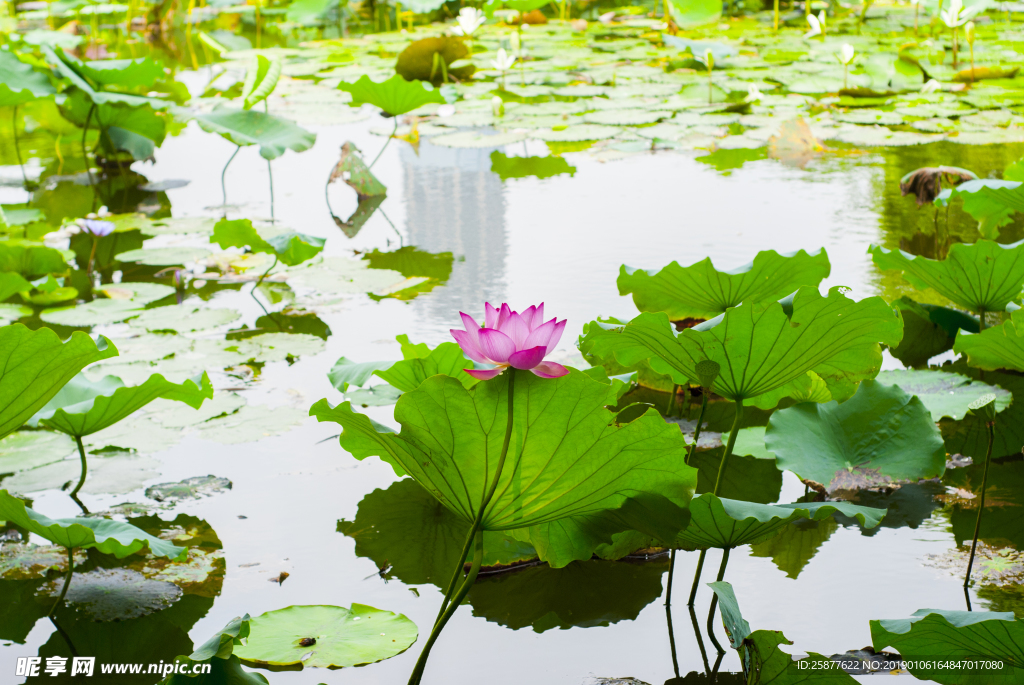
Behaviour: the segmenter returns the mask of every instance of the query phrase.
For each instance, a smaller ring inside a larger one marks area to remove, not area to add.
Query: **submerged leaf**
[[[327,182],[329,184],[340,178],[355,191],[360,202],[372,197],[383,197],[387,191],[386,187],[375,177],[362,159],[360,152],[352,142],[348,141],[341,146],[341,156],[332,171]]]
[[[712,318],[743,302],[748,304],[764,300],[776,300],[790,294],[801,286],[816,286],[830,274],[830,263],[824,249],[812,254],[802,251],[781,255],[773,250],[758,252],[752,263],[727,271],[720,271],[713,266],[710,258],[683,268],[676,261],[656,272],[621,266],[617,282],[620,296],[632,294],[634,303],[641,312],[665,312],[673,322],[688,318],[707,319]]]

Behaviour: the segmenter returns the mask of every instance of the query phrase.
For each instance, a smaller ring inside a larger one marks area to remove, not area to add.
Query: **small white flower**
[[[509,55],[502,47],[497,52],[496,59],[491,61],[491,64],[495,70],[504,72],[511,68],[515,63],[517,58],[513,55]]]
[[[841,47],[840,52],[838,56],[841,63],[845,65],[851,64],[855,56],[855,49],[850,43],[844,43]]]
[[[449,104],[445,104],[438,107],[436,113],[438,117],[448,117],[455,114],[455,109],[454,105]]]
[[[970,10],[965,10],[962,0],[952,0],[949,9],[940,11],[940,16],[944,23],[950,28],[956,28],[965,24],[973,16],[975,12]]]
[[[599,16],[598,18],[600,22],[606,24],[610,24],[613,20],[615,16],[615,11],[611,11],[606,13]]]
[[[500,117],[504,115],[504,101],[498,96],[493,96],[491,101],[492,107],[492,112],[493,116]]]
[[[808,32],[804,34],[804,38],[809,38],[821,35],[822,30],[820,21],[815,15],[809,14],[806,18],[810,28]]]
[[[485,16],[483,12],[478,9],[471,7],[462,7],[457,18],[458,26],[453,28],[453,32],[459,35],[471,36],[479,27],[485,23]]]
[[[920,92],[926,94],[933,93],[941,89],[941,84],[937,80],[933,78],[924,84],[920,90]]]
[[[748,85],[748,95],[744,99],[744,101],[750,103],[759,101],[763,98],[763,94],[761,92],[758,88],[756,84],[752,83]]]

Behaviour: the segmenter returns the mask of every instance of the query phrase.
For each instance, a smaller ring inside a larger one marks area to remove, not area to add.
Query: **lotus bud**
[[[505,112],[504,105],[504,101],[498,96],[494,96],[491,101],[492,107],[492,112],[493,116],[498,117],[504,116]]]
[[[975,25],[973,21],[969,21],[964,26],[966,40],[972,47],[975,41],[976,35]]]

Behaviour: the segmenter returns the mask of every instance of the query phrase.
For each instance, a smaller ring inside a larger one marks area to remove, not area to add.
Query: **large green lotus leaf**
[[[69,270],[64,255],[61,251],[36,242],[12,240],[0,240],[0,272],[14,272],[28,278],[35,278],[49,274],[61,274]]]
[[[306,130],[289,120],[256,110],[239,110],[224,108],[208,113],[191,115],[203,130],[220,135],[238,146],[260,145],[260,156],[271,161],[284,154],[289,149],[298,152],[308,150],[315,142],[317,135]]]
[[[888,647],[894,648],[908,663],[908,669],[915,678],[950,685],[990,685],[1019,683],[1024,675],[1020,669],[1024,668],[1024,623],[1017,620],[1012,612],[959,611],[923,609],[915,612],[909,619],[871,620],[870,627],[873,646],[877,652]],[[966,669],[928,666],[937,661],[957,661],[962,660],[974,660],[1003,661],[1002,667],[993,669]]]
[[[150,88],[159,80],[165,77],[163,67],[153,59],[145,57],[137,59],[105,60],[84,62],[76,65],[83,75],[102,86],[117,86],[125,88]]]
[[[656,272],[622,266],[617,280],[619,295],[632,294],[635,305],[642,312],[664,312],[674,321],[689,318],[707,319],[712,318],[741,303],[764,300],[777,300],[793,292],[801,286],[816,286],[831,273],[827,253],[822,249],[812,255],[804,251],[781,255],[773,250],[759,252],[751,263],[729,271],[718,271],[709,258],[686,267],[673,262]]]
[[[73,87],[83,92],[89,100],[99,106],[109,104],[123,104],[132,107],[140,107],[147,106],[157,109],[164,109],[173,104],[168,101],[113,91],[97,90],[86,80],[82,63],[66,54],[61,48],[54,49],[47,46],[42,46],[41,50],[46,57],[48,62],[53,65],[62,77],[68,79]]]
[[[555,629],[567,630],[574,627],[593,628],[636,619],[643,610],[663,595],[663,580],[668,564],[668,557],[662,556],[645,561],[615,562],[599,560],[580,561],[558,569],[542,565],[488,577],[479,577],[470,590],[466,602],[471,605],[473,615],[514,630],[529,628],[536,634]]]
[[[890,370],[880,372],[876,379],[879,383],[897,385],[906,392],[919,398],[929,410],[933,420],[937,422],[946,417],[956,420],[963,419],[970,403],[989,393],[996,395],[996,411],[1000,412],[1010,405],[1013,398],[1011,392],[999,387],[955,373],[936,370]]]
[[[0,433],[0,437],[6,436],[18,428],[56,395],[59,390],[86,366],[94,362],[117,356],[117,348],[103,335],[96,341],[83,332],[75,332],[65,343],[48,327],[33,331],[20,324],[0,327]]]
[[[130,524],[102,518],[81,518],[51,519],[25,506],[24,502],[9,494],[7,490],[0,490],[0,519],[21,527],[50,541],[68,548],[95,548],[106,554],[111,554],[120,559],[146,548],[150,554],[176,560],[187,554],[187,547],[179,547],[151,535]]]
[[[403,392],[409,392],[416,389],[427,378],[440,374],[454,378],[460,382],[464,387],[469,388],[477,384],[478,380],[466,373],[465,368],[474,368],[475,364],[465,357],[460,347],[456,343],[446,342],[440,344],[425,357],[414,357],[395,362],[385,369],[377,369],[374,374]]]
[[[510,530],[618,507],[633,496],[656,492],[685,506],[693,492],[695,471],[683,463],[687,445],[680,431],[652,410],[624,425],[614,426],[614,414],[605,407],[617,403],[619,388],[592,379],[573,369],[568,375],[555,379],[542,379],[527,373],[516,374],[514,424],[508,456],[494,496],[482,518],[483,530]],[[483,489],[493,478],[506,429],[509,372],[467,390],[457,379],[434,375],[398,401],[394,417],[402,426],[401,434],[377,432],[367,416],[354,413],[349,402],[334,408],[325,400],[318,401],[309,412],[321,421],[335,421],[343,426],[340,444],[357,459],[376,455],[414,477],[451,510],[469,522],[475,519]]]
[[[960,420],[942,419],[939,425],[945,441],[947,452],[971,457],[979,462],[985,459],[989,437],[985,419],[975,414],[969,414]],[[1018,401],[996,414],[992,457],[996,458],[1020,454],[1024,444],[1024,402]],[[993,384],[1012,393],[1017,398],[1024,398],[1024,378],[1017,374],[983,371],[967,366],[962,359],[956,363],[944,365],[941,369],[952,371],[975,380]]]
[[[3,49],[0,53],[0,107],[14,106],[28,102],[38,98],[48,97],[56,92],[46,75],[33,69],[30,65],[21,61],[11,52]]]
[[[19,274],[15,272],[0,272],[0,301],[6,300],[15,294],[20,293],[27,293],[33,289],[33,285]]]
[[[648,358],[655,371],[672,375],[676,383],[698,382],[697,363],[708,358],[720,364],[721,371],[713,387],[715,393],[733,400],[747,400],[766,394],[758,404],[770,406],[793,389],[785,387],[812,371],[824,381],[834,398],[841,401],[853,395],[858,381],[875,376],[882,362],[880,344],[895,346],[902,336],[902,319],[896,311],[877,296],[856,302],[846,297],[839,288],[833,288],[825,298],[812,287],[804,287],[780,302],[743,303],[710,320],[677,334],[665,313],[643,313],[623,327],[589,324],[606,330],[593,335],[592,352],[602,358],[613,354],[618,362],[628,367]]]
[[[66,118],[79,127],[83,127],[88,119],[91,127],[106,130],[116,128],[134,133],[157,145],[162,144],[166,134],[166,118],[156,111],[159,107],[150,102],[136,103],[110,102],[95,104],[84,91],[75,90],[63,101],[62,112]]]
[[[1024,189],[1019,182],[994,179],[978,179],[968,181],[957,186],[943,191],[936,197],[934,203],[939,206],[945,206],[952,197],[960,197],[963,202],[963,209],[979,222],[979,231],[984,238],[995,239],[998,233],[998,228],[1011,222],[1015,212],[1024,212]]]
[[[378,567],[391,566],[389,573],[408,585],[434,584],[442,590],[446,588],[471,525],[451,512],[413,479],[402,479],[384,490],[374,490],[360,501],[356,516],[352,521],[338,520],[337,530],[355,541],[356,556],[370,558]],[[498,531],[485,531],[483,567],[515,564],[537,558],[536,551],[527,543],[521,542]]]
[[[29,422],[33,426],[40,424],[73,436],[82,437],[95,433],[120,421],[158,398],[182,402],[196,409],[213,396],[213,386],[204,371],[200,377],[186,380],[180,384],[172,383],[159,374],[153,374],[142,384],[135,386],[125,386],[122,380],[115,376],[106,376],[97,381],[92,381],[83,374],[79,374],[64,386]]]
[[[825,656],[812,652],[802,659],[794,660],[793,656],[779,649],[780,645],[793,645],[780,631],[766,630],[751,631],[749,624],[743,617],[731,584],[719,581],[707,584],[717,596],[724,625],[729,636],[730,646],[739,652],[747,682],[763,685],[795,685],[807,683],[822,685],[852,685],[858,682]]]
[[[274,247],[259,235],[249,219],[230,220],[224,219],[217,222],[214,226],[210,242],[216,244],[225,249],[231,247],[248,248],[253,252],[275,254]]]
[[[349,609],[327,605],[292,606],[262,614],[250,620],[250,633],[246,644],[235,648],[234,653],[244,661],[272,665],[301,665],[305,667],[345,667],[369,664],[393,657],[403,652],[416,641],[418,634],[415,624],[403,615],[354,603]],[[299,644],[307,637],[316,641],[311,645]]]
[[[979,324],[976,318],[957,310],[930,304],[919,303],[904,296],[893,303],[900,310],[904,323],[904,335],[898,346],[890,348],[890,353],[908,367],[925,366],[931,358],[951,349],[953,345],[958,331],[962,329],[974,333],[979,332]]]
[[[841,405],[834,401],[822,404],[803,403],[775,412],[770,419],[765,435],[765,447],[775,454],[778,467],[795,473],[801,477],[827,485],[843,472],[857,472],[899,480],[916,480],[941,476],[945,469],[946,453],[943,441],[928,409],[920,399],[905,392],[898,386],[867,380],[862,382],[854,396]]]
[[[868,248],[874,262],[880,269],[902,271],[905,279],[917,289],[931,288],[957,305],[976,313],[980,311],[992,312],[1005,310],[1007,304],[1020,295],[1024,279],[1024,241],[1003,245],[990,240],[980,240],[974,244],[955,243],[950,247],[947,257],[939,261],[909,254],[901,250],[891,251],[873,244]]]
[[[1024,372],[1024,309],[1019,309],[1014,311],[1009,320],[1000,325],[985,330],[978,334],[959,332],[952,350],[957,353],[967,355],[968,365],[985,370],[994,370],[1005,369]]]
[[[395,363],[394,361],[354,362],[342,356],[334,365],[328,373],[328,377],[333,387],[344,393],[350,386],[363,387],[377,371],[386,369]]]
[[[728,548],[765,541],[777,534],[790,523],[801,519],[822,520],[836,512],[858,520],[864,527],[871,528],[877,526],[885,515],[885,510],[863,507],[843,502],[800,503],[776,505],[767,505],[719,498],[715,495],[706,493],[693,498],[690,503],[691,522],[675,539],[673,546],[689,550],[713,548]]]
[[[386,81],[378,82],[373,81],[365,74],[353,83],[344,82],[338,83],[338,89],[352,93],[353,105],[368,103],[378,107],[392,116],[399,116],[429,103],[445,104],[445,101],[439,91],[420,81],[408,81],[397,73]]]
[[[289,266],[295,266],[313,258],[322,251],[325,244],[325,239],[293,231],[288,231],[267,239],[267,242],[271,245],[279,260]]]

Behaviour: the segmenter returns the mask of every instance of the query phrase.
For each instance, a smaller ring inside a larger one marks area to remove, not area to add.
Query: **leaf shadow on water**
[[[636,557],[617,562],[594,560],[572,563],[559,570],[537,563],[533,547],[500,532],[487,531],[484,535],[484,571],[467,596],[475,615],[516,630],[530,626],[536,633],[556,628],[604,626],[623,620],[632,620],[663,593],[662,576],[668,569],[668,555],[661,555],[645,560]],[[398,481],[385,490],[377,490],[365,496],[353,521],[339,520],[338,531],[356,540],[355,554],[371,559],[381,572],[367,577],[396,578],[409,585],[432,584],[443,590],[470,525],[455,516],[415,481],[407,479]]]
[[[943,504],[935,498],[945,492],[942,484],[936,481],[922,481],[924,482],[906,484],[895,489],[879,491],[869,490],[859,490],[849,494],[849,501],[858,505],[888,510],[878,527],[870,528],[861,527],[856,520],[837,513],[834,518],[844,527],[859,526],[862,535],[870,537],[882,529],[917,528],[930,518],[935,510],[942,508]]]

